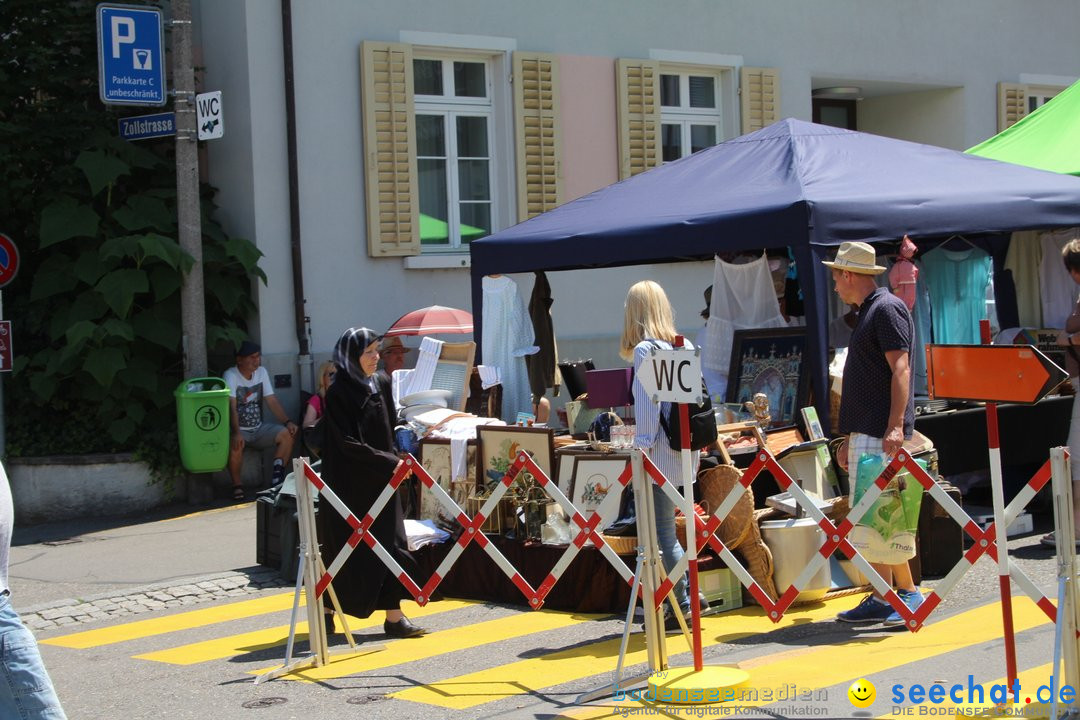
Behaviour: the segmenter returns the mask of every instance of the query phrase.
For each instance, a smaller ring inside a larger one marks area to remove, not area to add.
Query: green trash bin
[[[230,436],[229,403],[229,390],[223,378],[204,377],[184,380],[174,392],[177,403],[178,436],[181,462],[188,471],[198,473],[222,471],[227,466]]]

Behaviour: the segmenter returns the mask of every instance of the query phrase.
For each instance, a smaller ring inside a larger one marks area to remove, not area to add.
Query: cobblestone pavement
[[[91,622],[136,615],[156,610],[185,607],[222,599],[252,595],[267,589],[293,587],[292,583],[285,582],[276,570],[267,569],[249,573],[228,572],[187,579],[182,583],[171,582],[147,586],[127,593],[110,592],[83,598],[63,600],[34,607],[16,608],[25,625],[33,631],[48,630]]]

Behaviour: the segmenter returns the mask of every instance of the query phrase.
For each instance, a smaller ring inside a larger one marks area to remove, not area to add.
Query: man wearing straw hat
[[[861,242],[843,242],[833,261],[823,261],[831,270],[836,292],[844,302],[858,307],[857,321],[851,336],[845,368],[839,416],[839,431],[848,436],[837,451],[838,462],[851,474],[850,486],[854,487],[859,460],[866,454],[881,455],[884,461],[895,454],[912,435],[914,418],[912,375],[909,362],[914,339],[914,324],[906,304],[886,288],[878,287],[875,277],[886,270],[876,263],[875,251],[869,244]],[[903,626],[904,619],[875,591],[854,608],[838,614],[837,619],[849,623],[882,623],[887,626]],[[913,611],[922,604],[923,596],[916,587],[907,560],[897,564],[874,563],[874,557],[865,557],[888,584],[895,584],[900,599]]]

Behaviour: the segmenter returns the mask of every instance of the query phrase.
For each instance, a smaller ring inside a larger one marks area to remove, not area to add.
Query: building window
[[[1065,88],[1057,88],[1038,86],[1028,86],[1026,95],[1027,105],[1027,112],[1032,113],[1060,93]]]
[[[413,60],[420,231],[422,251],[462,250],[468,248],[468,243],[491,233],[494,201],[493,164],[493,110],[490,62],[481,60],[417,58]]]
[[[662,161],[667,162],[681,158],[718,143],[722,138],[722,122],[719,86],[719,77],[715,74],[703,74],[689,71],[676,73],[662,72],[660,76]]]

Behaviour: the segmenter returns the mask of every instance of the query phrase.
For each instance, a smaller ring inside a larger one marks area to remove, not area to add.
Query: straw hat
[[[391,336],[383,340],[380,352],[383,354],[390,352],[398,352],[406,354],[414,349],[405,346],[399,336]]]
[[[876,254],[871,245],[863,242],[845,242],[840,245],[834,261],[822,261],[824,265],[832,269],[851,272],[859,274],[876,275],[884,272],[885,268],[876,264]]]

